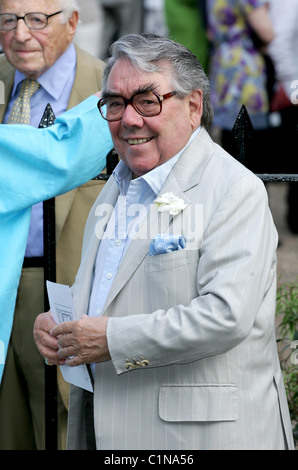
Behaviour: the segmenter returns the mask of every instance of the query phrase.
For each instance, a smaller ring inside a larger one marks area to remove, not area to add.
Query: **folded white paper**
[[[47,281],[46,283],[50,307],[54,319],[57,324],[67,321],[72,321],[77,319],[69,286]],[[89,373],[86,365],[81,365],[72,367],[65,365],[60,366],[63,377],[67,382],[75,385],[76,386],[87,390],[93,393],[93,389]]]

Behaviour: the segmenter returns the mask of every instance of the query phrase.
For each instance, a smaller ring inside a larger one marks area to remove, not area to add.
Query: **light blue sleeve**
[[[30,126],[18,125],[0,125],[0,216],[30,207],[37,202],[48,199],[68,191],[86,182],[100,173],[106,167],[106,156],[113,146],[107,122],[100,115],[97,108],[98,97],[92,96],[79,105],[63,114],[57,119],[54,126],[46,129],[37,129]]]
[[[15,303],[27,238],[30,219],[31,206],[35,203],[68,191],[84,183],[101,172],[106,165],[106,156],[113,146],[107,123],[101,117],[97,108],[97,98],[92,96],[76,107],[60,116],[56,121],[55,125],[46,129],[37,129],[29,126],[19,125],[0,125],[0,383],[2,377],[13,320]]]

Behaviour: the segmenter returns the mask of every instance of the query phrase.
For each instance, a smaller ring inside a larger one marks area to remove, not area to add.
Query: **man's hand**
[[[107,361],[111,359],[108,348],[106,332],[108,317],[90,317],[84,314],[80,320],[61,323],[53,328],[50,333],[53,340],[57,341],[58,349],[58,356],[61,361],[65,361],[65,365],[74,366],[85,364]]]
[[[50,364],[62,365],[65,361],[60,359],[58,355],[58,351],[59,347],[57,338],[51,336],[50,332],[56,325],[50,311],[41,314],[37,317],[35,321],[33,333],[35,342],[40,353],[48,360]]]

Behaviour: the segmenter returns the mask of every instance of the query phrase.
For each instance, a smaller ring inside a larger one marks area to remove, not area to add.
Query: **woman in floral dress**
[[[274,37],[273,30],[267,10],[268,6],[267,0],[207,0],[208,24],[208,34],[211,44],[211,58],[209,72],[213,94],[213,102],[215,114],[214,125],[222,131],[222,146],[236,157],[231,132],[243,103],[245,105],[255,131],[253,154],[253,159],[259,164],[264,152],[264,146],[268,140],[269,124],[268,120],[269,104],[267,86],[267,74],[264,56],[265,47]]]

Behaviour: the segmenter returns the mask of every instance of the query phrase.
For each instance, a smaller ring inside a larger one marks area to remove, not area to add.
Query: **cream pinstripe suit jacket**
[[[276,348],[275,333],[276,255],[277,235],[268,206],[266,192],[261,181],[213,142],[203,128],[199,135],[182,154],[162,188],[161,194],[169,191],[182,198],[189,205],[175,217],[162,217],[156,210],[143,225],[145,235],[150,225],[150,235],[133,240],[122,261],[106,302],[104,314],[110,317],[107,334],[112,361],[95,365],[95,430],[98,449],[280,449],[293,446],[289,417]],[[74,302],[79,315],[87,312],[94,263],[104,224],[100,223],[98,204],[114,205],[118,195],[118,187],[112,177],[101,193],[90,214],[86,226],[81,264],[73,290]],[[192,231],[193,209],[198,208],[195,225],[196,240],[181,250],[156,256],[148,256],[151,235],[172,231],[188,238]],[[72,386],[69,419],[69,448],[85,448],[81,390]]]

